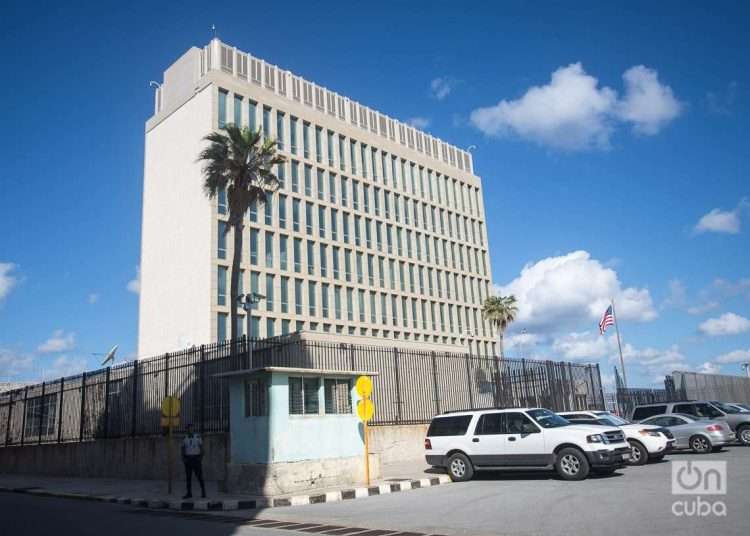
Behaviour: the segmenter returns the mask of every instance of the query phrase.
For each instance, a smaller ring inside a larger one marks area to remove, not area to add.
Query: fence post
[[[252,343],[248,335],[249,334],[243,334],[241,338],[244,349],[244,358],[243,369],[247,369],[251,368],[250,355],[250,347]]]
[[[44,411],[45,407],[45,403],[44,401],[46,388],[46,384],[43,380],[42,384],[42,388],[40,401],[41,403],[39,411],[39,418],[38,435],[37,444],[41,444],[43,421],[45,416]]]
[[[570,384],[570,388],[571,398],[570,396],[571,405],[568,409],[572,411],[577,411],[576,400],[576,395],[575,382],[573,376],[572,367],[572,363],[567,363],[568,372],[568,376]]]
[[[526,366],[526,362],[525,358],[521,358],[522,368],[522,376],[523,380],[522,383],[522,387],[523,399],[522,406],[528,406],[534,404],[529,404],[528,398],[529,398],[527,369]]]
[[[28,389],[27,385],[24,390],[24,405],[22,422],[21,439],[21,446],[25,445],[24,444],[25,438],[25,428],[27,411]]]
[[[203,434],[205,426],[205,349],[204,345],[200,345],[199,383],[199,396],[200,404],[199,408],[200,422],[200,433]]]
[[[9,391],[9,402],[7,420],[6,433],[5,442],[5,446],[8,446],[10,444],[11,428],[12,420],[11,415],[12,417],[13,401],[13,395],[15,391]]]
[[[84,426],[85,412],[85,403],[86,399],[85,395],[86,387],[86,372],[83,372],[82,375],[81,394],[81,398],[79,422],[79,442],[83,441]]]
[[[499,360],[497,356],[493,355],[491,357],[494,363],[495,370],[494,393],[494,404],[496,408],[501,406],[500,400],[500,396],[501,380],[500,373]]]
[[[104,438],[108,438],[109,422],[109,405],[110,383],[110,374],[111,368],[109,365],[106,369],[105,378],[105,390],[104,413]]]
[[[474,401],[473,397],[471,377],[470,366],[470,354],[466,354],[466,356],[464,357],[466,365],[467,381],[469,400],[470,409],[474,409]]]
[[[137,396],[138,374],[138,360],[136,359],[133,363],[133,370],[132,375],[133,379],[132,400],[131,432],[131,436],[135,437],[136,433],[137,421]]]
[[[397,420],[398,424],[401,424],[402,418],[402,412],[401,389],[399,367],[399,354],[398,350],[395,346],[393,349],[394,359],[395,375],[396,383],[395,381],[396,394],[397,416]]]
[[[169,396],[169,353],[165,353],[165,368],[164,370],[165,374],[164,393],[164,397]],[[161,407],[161,404],[158,405]]]
[[[431,351],[431,356],[433,375],[433,380],[435,396],[435,400],[436,415],[441,413],[440,401],[439,388],[437,373],[436,355],[434,351]]]
[[[62,414],[63,410],[64,388],[64,376],[60,381],[60,398],[58,408],[58,416],[57,433],[58,431],[57,443],[61,443],[62,433]]]
[[[355,370],[354,344],[349,344],[348,348],[349,352],[350,366],[350,370]]]

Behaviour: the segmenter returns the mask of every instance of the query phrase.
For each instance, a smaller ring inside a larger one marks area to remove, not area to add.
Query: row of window
[[[258,128],[258,114],[261,113],[261,126],[264,134],[275,138],[281,151],[367,179],[387,185],[391,184],[393,188],[431,202],[445,203],[450,207],[476,216],[480,216],[480,197],[479,188],[449,177],[366,144],[298,119],[279,110],[274,111],[269,106],[261,106],[255,101],[247,99],[247,116],[243,112],[243,97],[234,94],[233,122],[238,125],[245,125],[254,130]],[[224,126],[227,121],[227,104],[230,97],[227,91],[219,89],[218,127]]]
[[[332,204],[331,209],[350,208],[350,192],[352,212],[359,212],[387,220],[398,225],[421,228],[425,233],[429,232],[463,242],[484,246],[484,226],[482,222],[466,216],[443,209],[408,199],[381,189],[377,187],[371,188],[366,184],[360,189],[358,181],[352,181],[350,191],[348,179],[341,176],[338,198],[336,188],[338,182],[335,175],[329,175],[327,193],[325,185],[325,174],[319,169],[315,193],[305,177],[305,195]],[[263,205],[264,219],[270,226],[274,212],[278,212],[280,221],[285,222],[289,203],[287,195],[281,194],[277,197],[268,192]],[[228,214],[227,197],[225,191],[219,191],[217,206],[219,214]],[[254,199],[250,205],[247,216],[250,221],[258,221],[259,211],[258,203]],[[292,195],[292,204],[295,216],[299,215],[299,207],[302,202],[312,205],[311,201],[304,201]],[[299,183],[292,180],[292,193],[299,193]],[[362,193],[362,204],[360,204],[360,190]]]
[[[316,264],[320,267],[320,272],[325,278],[329,259],[327,253],[330,248],[334,274],[338,274],[340,265],[340,251],[343,251],[346,273],[350,275],[352,254],[358,257],[378,258],[381,265],[386,261],[382,254],[395,255],[407,258],[399,264],[418,265],[419,271],[434,270],[424,265],[432,264],[445,269],[476,274],[480,277],[486,277],[488,270],[485,251],[466,245],[436,238],[432,240],[418,232],[397,228],[394,233],[391,226],[354,216],[354,233],[350,233],[349,216],[342,213],[342,236],[338,231],[338,214],[332,214],[330,220],[330,234],[327,234],[325,208],[319,207],[317,236],[323,240],[308,239],[253,227],[249,229],[249,240],[242,240],[250,246],[242,249],[248,251],[250,265],[259,265],[261,258],[268,268],[277,265],[273,258],[278,257],[278,267],[283,270],[290,270],[290,261],[294,262],[294,271],[300,273],[304,260],[302,256],[303,244],[306,242],[307,264],[311,271]],[[217,227],[217,258],[222,259],[228,258],[226,223],[220,220]],[[306,205],[306,219],[309,223],[315,210],[312,205]],[[315,236],[311,222],[306,230],[307,236]],[[320,253],[317,263],[314,252],[317,242]],[[296,232],[301,232],[298,222],[291,227]],[[371,281],[375,278],[375,270],[369,270]],[[290,248],[293,252],[293,258],[289,258]],[[333,243],[327,244],[327,235]],[[345,244],[350,244],[353,248],[347,248]],[[385,271],[381,270],[381,281]],[[357,247],[366,251],[356,251]],[[389,259],[392,264],[397,259]],[[364,226],[364,234],[360,231]]]
[[[264,295],[263,303],[254,305],[252,309],[285,314],[305,315],[330,320],[377,324],[398,329],[420,329],[426,331],[462,334],[468,331],[474,335],[487,337],[491,332],[488,324],[482,317],[479,307],[466,306],[375,291],[282,276],[265,275],[264,287],[260,289],[260,274],[254,271],[251,275],[251,291]],[[220,285],[220,305],[229,305],[226,295]]]
[[[352,413],[351,390],[350,380],[337,378],[324,378],[322,384],[319,377],[288,377],[288,414],[293,415],[344,415]],[[245,415],[249,417],[268,416],[268,381],[263,377],[250,379],[245,382]],[[322,408],[320,403],[321,395],[323,400]]]

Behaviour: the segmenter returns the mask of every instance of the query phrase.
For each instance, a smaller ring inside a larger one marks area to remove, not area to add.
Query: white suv
[[[562,412],[558,414],[575,424],[587,424],[611,427],[619,427],[624,433],[627,440],[631,447],[631,458],[629,462],[632,465],[643,465],[650,461],[659,461],[674,446],[674,437],[669,431],[661,427],[650,425],[632,423],[606,411],[579,411],[577,412]]]
[[[622,431],[616,428],[604,429],[600,426],[574,425],[549,410],[540,408],[475,410],[446,413],[433,418],[425,440],[426,460],[430,465],[445,467],[453,481],[470,480],[476,470],[526,467],[547,468],[554,467],[560,477],[566,480],[583,480],[592,471],[598,474],[610,474],[627,463],[630,456],[630,448],[626,442]]]

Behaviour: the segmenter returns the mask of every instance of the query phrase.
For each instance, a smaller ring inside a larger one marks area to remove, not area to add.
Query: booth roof
[[[377,376],[380,372],[372,371],[342,370],[308,368],[286,367],[269,366],[250,369],[246,369],[214,374],[214,377],[221,378],[232,378],[249,376],[263,372],[277,373],[298,374],[322,376]]]

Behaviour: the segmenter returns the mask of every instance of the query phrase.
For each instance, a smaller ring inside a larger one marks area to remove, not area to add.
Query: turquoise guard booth
[[[264,495],[280,495],[332,486],[362,484],[365,480],[363,427],[355,412],[358,398],[354,385],[358,376],[377,376],[375,371],[350,371],[281,367],[264,367],[217,374],[229,382],[230,414],[230,449],[226,483],[228,491]],[[377,457],[370,454],[370,478],[378,478],[380,469]]]

